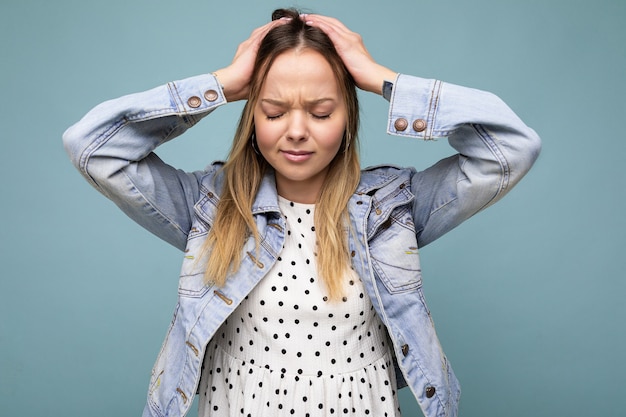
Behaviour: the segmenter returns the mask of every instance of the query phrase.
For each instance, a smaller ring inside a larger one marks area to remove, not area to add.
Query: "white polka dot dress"
[[[315,262],[316,241],[314,223],[314,205],[294,203],[279,197],[279,204],[287,222],[287,234],[284,247],[274,267],[217,331],[207,347],[199,389],[199,417],[218,416],[256,417],[265,416],[293,416],[319,417],[332,415],[343,416],[400,416],[395,375],[385,330],[372,305],[358,276],[353,271],[346,278],[343,300],[329,301],[323,285],[318,281]]]

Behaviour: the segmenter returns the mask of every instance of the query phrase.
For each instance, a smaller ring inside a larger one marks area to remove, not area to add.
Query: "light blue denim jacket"
[[[418,248],[430,243],[476,213],[497,201],[517,183],[531,167],[540,152],[540,139],[497,97],[489,93],[449,84],[400,74],[391,91],[387,130],[389,134],[425,139],[448,136],[450,144],[458,153],[421,172],[408,168],[381,166],[363,170],[360,184],[349,202],[351,226],[349,245],[355,270],[362,279],[375,308],[386,327],[393,345],[399,386],[409,385],[426,417],[457,416],[460,391],[459,385],[441,348],[423,296]],[[201,172],[187,173],[167,165],[152,152],[155,148],[181,134],[226,101],[213,75],[201,75],[100,104],[64,133],[64,143],[73,163],[90,183],[142,226],[184,252],[179,282],[179,297],[174,317],[153,370],[144,416],[183,416],[188,412],[198,385],[205,347],[216,330],[275,263],[284,241],[285,222],[279,211],[274,176],[270,173],[264,178],[252,209],[261,239],[259,253],[251,240],[243,248],[245,255],[238,271],[220,288],[203,283],[204,263],[196,258],[213,221],[222,185],[219,162]]]

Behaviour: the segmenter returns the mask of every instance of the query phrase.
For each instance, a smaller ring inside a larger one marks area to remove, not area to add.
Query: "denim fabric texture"
[[[350,221],[349,245],[354,266],[392,340],[399,386],[409,386],[426,417],[457,416],[460,386],[440,345],[422,291],[422,280],[418,250],[504,196],[529,170],[540,152],[540,139],[499,98],[487,92],[401,74],[391,88],[387,133],[427,140],[446,136],[457,154],[440,161],[424,171],[390,166],[364,168],[359,186],[349,201]],[[284,238],[285,223],[279,209],[275,182],[272,172],[264,178],[252,209],[261,239],[260,249],[257,253],[253,239],[246,243],[241,267],[220,289],[203,282],[204,263],[197,257],[213,221],[222,186],[219,161],[202,171],[187,173],[166,164],[153,153],[158,146],[178,136],[226,102],[216,78],[208,74],[182,80],[99,104],[64,134],[65,147],[78,171],[95,187],[144,228],[183,251],[177,306],[166,338],[153,369],[144,416],[184,416],[188,411],[197,389],[205,347],[217,329],[277,261]]]

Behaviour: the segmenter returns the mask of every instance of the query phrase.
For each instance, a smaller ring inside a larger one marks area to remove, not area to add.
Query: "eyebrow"
[[[334,102],[336,101],[332,98],[322,98],[318,99],[310,100],[304,102],[309,106],[313,106],[321,104],[330,101]],[[287,103],[283,101],[269,98],[264,98],[266,99],[261,99],[261,102],[281,107],[283,107],[287,106]]]

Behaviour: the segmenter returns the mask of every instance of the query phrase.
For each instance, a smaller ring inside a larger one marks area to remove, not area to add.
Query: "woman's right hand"
[[[251,34],[249,38],[240,44],[230,65],[217,71],[213,72],[222,86],[226,100],[230,102],[248,98],[250,80],[260,43],[270,30],[277,26],[287,23],[291,18],[282,18],[273,21],[254,30]]]

